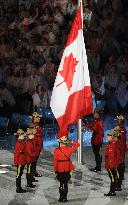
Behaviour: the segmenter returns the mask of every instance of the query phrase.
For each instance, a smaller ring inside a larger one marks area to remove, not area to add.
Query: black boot
[[[115,190],[116,191],[122,191],[122,188],[121,187],[117,187]]]
[[[109,192],[108,194],[104,194],[104,196],[116,196],[116,193],[114,192]]]
[[[67,193],[64,193],[63,198],[63,202],[68,202],[67,197]]]
[[[32,176],[30,174],[26,174],[27,183],[27,187],[31,188],[35,188],[33,187],[37,186],[32,183]]]
[[[27,182],[27,187],[31,188],[35,188],[37,186],[35,185],[31,182],[29,182],[28,184]]]
[[[97,170],[97,171],[101,171],[102,158],[102,157],[101,155],[98,163]]]
[[[64,197],[63,202],[68,202],[67,198],[65,198]]]
[[[96,166],[94,170],[94,172],[101,171],[101,166],[102,160],[102,156],[98,157],[100,158],[97,158],[96,162]]]
[[[59,201],[58,199],[59,202],[63,202],[63,199],[60,195]]]
[[[42,177],[42,174],[40,174],[36,171],[34,174],[35,177]]]
[[[37,182],[39,181],[35,179],[33,175],[32,177],[32,182]]]
[[[23,189],[22,190],[21,183],[21,178],[16,178],[16,192],[19,193],[25,193],[27,191]]]
[[[125,167],[125,163],[123,163],[122,166],[122,175],[121,179],[124,180]]]
[[[60,187],[59,188],[60,197],[58,201],[61,202],[63,202],[64,196],[64,190],[62,186]]]
[[[90,168],[90,171],[97,172],[98,171],[96,167],[94,168]]]
[[[16,192],[19,193],[26,193],[27,191],[23,189],[22,190],[22,186],[21,188],[16,188]]]
[[[64,189],[63,198],[63,202],[67,202],[68,200],[67,199],[68,187],[68,182],[64,184]]]

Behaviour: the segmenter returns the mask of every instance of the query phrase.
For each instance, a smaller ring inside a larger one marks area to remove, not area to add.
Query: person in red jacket
[[[26,149],[26,156],[27,172],[26,176],[27,182],[27,187],[34,188],[35,186],[32,182],[37,180],[33,179],[32,164],[36,159],[35,154],[35,148],[33,138],[34,140],[33,130],[31,128],[27,128],[26,137],[27,137],[26,142],[25,151]]]
[[[36,159],[34,163],[33,164],[33,175],[36,177],[43,177],[41,176],[43,175],[38,173],[36,168],[37,166],[37,162],[39,158],[41,151],[43,147],[43,143],[42,132],[42,128],[43,127],[39,126],[40,122],[40,118],[43,117],[36,112],[35,111],[32,115],[32,124],[34,125],[36,132],[34,134],[34,139],[36,154]]]
[[[31,162],[31,172],[32,182],[38,182],[37,178],[36,180],[35,177],[35,167],[37,154],[37,150],[36,146],[37,142],[36,143],[37,139],[36,141],[37,137],[36,139],[35,135],[37,131],[36,128],[33,123],[30,123],[28,131],[29,130],[30,131],[32,136],[33,136],[31,140],[31,141],[33,145],[33,151],[34,149],[33,154],[33,158]]]
[[[25,132],[21,129],[20,129],[17,131],[18,139],[15,145],[14,156],[14,163],[17,167],[16,183],[16,192],[19,193],[23,193],[27,191],[23,189],[22,190],[21,183],[21,177],[23,173],[24,168],[26,163],[25,150],[25,141],[24,143]]]
[[[121,166],[122,166],[121,170],[123,170],[121,172],[122,176],[122,180],[124,180],[125,166],[125,157],[127,149],[126,137],[127,133],[125,126],[124,127],[125,117],[123,115],[119,115],[118,117],[117,115],[117,124],[120,128],[121,129],[120,142],[122,144],[123,150],[122,148],[123,156],[123,162]]]
[[[91,169],[91,171],[98,172],[96,171],[101,171],[101,165],[102,161],[101,148],[103,143],[104,129],[103,121],[100,117],[100,110],[96,108],[94,111],[94,118],[93,122],[85,124],[85,126],[93,131],[91,141],[92,148],[94,153],[96,165],[95,168]]]
[[[119,126],[116,126],[113,131],[114,137],[115,142],[116,150],[118,150],[116,153],[116,157],[118,165],[117,163],[117,168],[116,170],[117,174],[116,189],[114,190],[118,191],[120,191],[123,189],[121,188],[122,182],[122,164],[124,160],[123,151],[123,147],[121,141],[121,130]]]
[[[118,166],[117,155],[118,150],[117,149],[114,138],[114,133],[112,129],[108,134],[107,136],[108,138],[108,142],[109,142],[105,149],[105,167],[107,171],[111,181],[110,186],[110,191],[106,194],[103,195],[107,196],[116,196],[116,191],[115,193],[116,188],[117,172],[116,170]]]
[[[68,182],[71,177],[70,173],[73,169],[74,171],[74,167],[70,158],[72,153],[73,152],[79,147],[79,143],[78,142],[69,140],[68,135],[68,131],[59,131],[58,134],[59,147],[54,150],[54,171],[57,175],[57,179],[59,180],[60,184],[59,191],[60,195],[59,202],[67,202],[68,184]],[[72,146],[69,146],[68,143],[71,142],[72,144]]]

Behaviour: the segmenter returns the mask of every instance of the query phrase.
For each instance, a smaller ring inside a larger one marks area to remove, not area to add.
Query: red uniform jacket
[[[125,161],[125,154],[127,150],[126,137],[127,132],[125,128],[126,127],[120,127],[121,129],[121,142],[123,149],[122,150],[124,159]]]
[[[42,127],[38,126],[39,125],[34,124],[36,128],[36,130],[37,130],[35,135],[34,136],[34,141],[36,153],[36,157],[38,157],[39,156],[41,151],[43,147],[43,143],[42,132]]]
[[[37,132],[36,135],[38,139],[37,138],[38,149],[37,153],[39,157],[41,151],[43,147],[43,143],[42,132],[42,128],[38,126],[37,128]]]
[[[36,155],[34,142],[34,138],[32,139],[27,139],[25,148],[26,150],[26,164],[31,164],[32,161],[33,163],[36,159]]]
[[[104,130],[103,121],[100,119],[94,119],[92,123],[87,123],[85,126],[93,131],[92,137],[91,140],[92,145],[96,145],[104,143],[103,142]]]
[[[116,156],[117,164],[118,166],[124,162],[124,158],[123,149],[120,139],[119,141],[115,141],[116,151]]]
[[[35,151],[36,157],[39,157],[40,153],[42,149],[42,137],[38,136],[37,132],[34,136],[34,141]]]
[[[111,140],[113,141],[109,142],[110,143],[106,146],[105,153],[105,168],[108,169],[116,169],[118,167],[117,154],[117,150],[118,152],[115,141]]]
[[[70,157],[72,153],[73,152],[80,146],[78,142],[74,141],[73,144],[73,146],[62,146],[58,148],[57,147],[54,151],[54,171],[57,172],[55,171],[60,172],[65,172],[69,171],[74,170],[74,167],[71,160],[70,161]]]
[[[15,147],[14,154],[14,164],[17,165],[25,165],[26,164],[25,149],[25,142],[24,144],[23,140],[17,140]]]

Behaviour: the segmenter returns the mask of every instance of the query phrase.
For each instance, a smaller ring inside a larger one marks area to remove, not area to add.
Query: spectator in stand
[[[9,22],[12,22],[13,21],[15,17],[15,13],[13,8],[12,8],[10,5],[7,9],[6,17],[8,18]]]
[[[87,3],[83,8],[83,19],[87,26],[88,28],[90,26],[90,22],[92,17],[92,11],[91,11],[89,6]]]
[[[0,69],[0,83],[2,83],[4,79],[4,74],[2,66],[2,64],[1,62]]]
[[[64,26],[65,22],[64,16],[63,13],[59,7],[55,7],[54,12],[54,23],[56,24],[56,28],[58,29],[59,32],[61,26]]]
[[[5,84],[4,82],[0,84],[0,97],[1,105],[0,105],[3,110],[2,111],[2,115],[9,116],[10,116],[10,115],[13,110],[16,103],[16,102],[12,94],[8,88],[7,89],[6,82]]]
[[[12,68],[10,66],[5,70],[5,74],[4,79],[6,83],[6,86],[10,89],[14,88],[13,87],[14,78],[14,74]]]
[[[44,78],[47,79],[48,87],[50,87],[52,83],[54,83],[56,73],[55,72],[55,64],[52,63],[52,59],[50,58],[46,58],[45,61],[45,63],[40,70],[40,71],[43,75]]]
[[[99,73],[100,63],[100,56],[97,52],[92,50],[89,48],[88,47],[87,54],[88,58],[88,62],[91,74],[92,73],[97,73],[95,74]]]
[[[112,115],[116,116],[118,112],[116,97],[116,93],[115,92],[119,82],[119,77],[117,72],[117,68],[116,65],[112,65],[110,72],[106,75],[105,79],[106,91],[107,104],[109,113]]]
[[[115,61],[113,56],[111,56],[113,55],[109,56],[108,61],[105,66],[105,70],[106,74],[110,72],[112,65],[114,65]]]
[[[33,99],[33,110],[35,111],[37,107],[48,108],[50,107],[50,101],[51,95],[49,91],[47,91],[45,87],[44,87],[40,84],[39,83],[36,87],[36,91],[33,95],[32,97]]]
[[[50,14],[50,11],[48,7],[45,7],[44,9],[44,13],[41,19],[42,20],[44,24],[48,23],[49,18]]]
[[[119,75],[121,76],[122,73],[128,73],[128,54],[124,54],[122,57],[122,60],[121,61],[117,63],[118,71]]]
[[[95,79],[92,83],[93,91],[95,95],[95,100],[96,108],[97,108],[102,111],[104,111],[105,103],[105,91],[104,82],[104,78],[99,74],[97,75],[96,75]]]
[[[33,95],[33,94],[35,91],[36,87],[40,82],[40,78],[38,74],[38,71],[36,67],[33,67],[31,71],[30,76],[28,76],[28,81],[26,82],[26,86],[29,93],[29,94]]]
[[[24,90],[23,90],[26,79],[25,76],[26,75],[25,70],[21,69],[16,73],[15,79],[13,83],[13,85],[16,90],[16,95],[20,95],[24,93]]]
[[[128,75],[127,77],[126,73],[122,73],[121,77],[121,81],[120,81],[118,86],[116,90],[117,99],[118,105],[119,113],[126,114],[128,109]]]

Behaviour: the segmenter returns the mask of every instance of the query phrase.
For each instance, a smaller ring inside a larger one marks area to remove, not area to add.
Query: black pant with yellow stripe
[[[16,185],[17,189],[20,189],[21,187],[21,176],[22,176],[25,165],[17,165],[17,170],[16,181]]]
[[[28,186],[29,185],[32,183],[32,173],[31,164],[27,164],[27,170],[26,177]]]
[[[117,188],[121,188],[122,182],[124,175],[124,164],[123,163],[119,165],[117,169],[117,181],[116,186]]]
[[[37,162],[39,157],[35,157],[37,158],[31,163],[31,170],[34,177],[36,174],[38,174],[36,169],[37,165]]]
[[[117,173],[116,169],[109,169],[107,170],[111,181],[110,186],[110,192],[113,193],[115,192],[116,186],[117,177]]]

